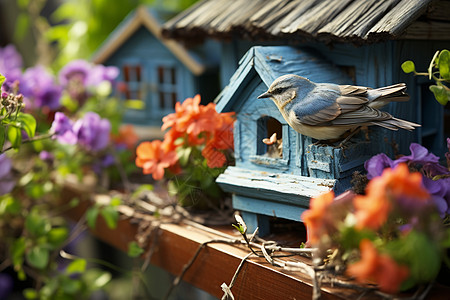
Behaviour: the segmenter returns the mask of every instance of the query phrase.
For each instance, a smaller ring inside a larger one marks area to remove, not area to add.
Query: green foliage
[[[112,198],[109,204],[105,205],[102,205],[98,203],[88,209],[86,213],[86,218],[88,226],[95,230],[98,215],[100,214],[103,218],[107,226],[111,229],[115,229],[117,226],[119,217],[119,213],[117,209],[121,202],[120,198]]]
[[[170,179],[168,183],[168,189],[169,195],[176,196],[182,206],[193,206],[200,209],[210,208],[216,206],[223,195],[222,191],[215,182],[215,179],[225,170],[226,166],[219,168],[208,168],[207,161],[203,156],[199,148],[194,146],[179,147],[177,150],[180,165],[183,170],[182,173],[172,176],[169,175]]]
[[[405,265],[409,266],[410,275],[406,287],[414,286],[414,284],[431,282],[435,279],[441,267],[441,261],[442,257],[437,245],[435,245],[433,240],[423,233],[415,231],[411,231],[409,234],[399,239],[391,241],[390,243],[386,244],[386,252],[397,261]]]
[[[406,73],[412,73],[415,75],[420,75],[429,77],[430,81],[432,78],[436,83],[436,85],[431,85],[430,90],[434,95],[437,101],[442,105],[446,105],[450,100],[450,90],[449,86],[450,82],[450,51],[445,49],[444,50],[436,52],[429,65],[428,69],[426,73],[421,73],[416,71],[414,63],[411,61],[405,61],[401,66],[402,70]]]
[[[145,250],[141,248],[136,241],[133,241],[129,243],[128,248],[128,255],[131,257],[139,257],[144,251]]]

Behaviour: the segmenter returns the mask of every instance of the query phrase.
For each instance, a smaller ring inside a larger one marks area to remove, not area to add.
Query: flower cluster
[[[422,174],[418,172],[411,172],[404,160],[394,166],[382,170],[380,176],[372,177],[367,186],[364,195],[357,195],[350,191],[335,197],[333,191],[311,199],[310,208],[302,214],[302,219],[307,228],[309,246],[318,247],[318,255],[323,263],[348,266],[346,273],[362,283],[374,283],[384,292],[393,293],[419,283],[432,281],[438,274],[445,248],[450,236],[444,228],[432,195],[427,189]],[[336,252],[331,260],[328,255],[330,249]],[[379,156],[380,160],[387,161],[385,156]],[[372,171],[378,168],[371,162],[367,164],[374,166]]]
[[[102,83],[106,82],[112,85],[119,74],[118,68],[113,66],[94,65],[84,60],[75,60],[70,62],[60,70],[58,77],[60,83],[68,93],[72,99],[76,99],[80,103],[84,103],[93,92],[93,90]]]
[[[42,66],[35,66],[37,67],[28,68],[21,77],[20,90],[23,94],[25,96],[27,109],[33,108],[33,109],[46,107],[54,111],[60,107],[60,101],[62,90],[60,86],[56,84],[54,77]]]
[[[42,66],[37,66],[26,69],[22,75],[22,59],[20,55],[12,45],[9,45],[4,48],[0,48],[0,71],[7,79],[2,89],[7,92],[12,92],[15,88],[25,96],[25,102],[28,110],[32,109],[37,110],[44,108],[55,111],[61,107],[61,97],[66,92],[71,98],[82,104],[91,96],[95,93],[95,89],[104,83],[112,85],[119,74],[118,68],[111,66],[95,65],[83,60],[75,60],[70,62],[61,69],[58,75],[58,81],[47,69]]]
[[[402,163],[406,163],[410,169],[416,170],[420,170],[423,176],[423,183],[432,196],[433,200],[437,206],[442,217],[450,213],[450,169],[443,166],[439,163],[439,157],[430,152],[424,147],[413,142],[410,146],[411,155],[403,156],[395,160],[392,160],[383,153],[377,155],[366,161],[365,166],[366,167],[368,180],[378,176],[380,176],[385,168],[392,168]],[[449,150],[446,154],[447,161],[450,160],[450,138],[447,138],[447,145]]]
[[[89,112],[84,115],[84,117],[74,122],[61,112],[57,112],[55,115],[55,119],[52,124],[50,131],[55,134],[54,137],[60,142],[64,144],[77,144],[86,150],[91,151],[100,151],[106,148],[109,142],[111,126],[109,120],[103,119],[97,114],[93,112]]]
[[[205,106],[200,104],[201,99],[199,94],[192,98],[188,98],[182,103],[176,103],[175,112],[163,118],[162,130],[167,130],[163,141],[144,142],[138,146],[136,154],[137,154],[136,165],[143,168],[145,174],[151,174],[155,180],[163,179],[164,174],[163,170],[170,167],[175,167],[181,156],[186,154],[188,157],[192,150],[184,151],[188,148],[195,147],[200,147],[202,156],[206,159],[207,166],[210,168],[220,168],[227,162],[226,151],[233,148],[233,129],[234,115],[231,113],[217,113],[215,109],[215,103],[210,103]]]

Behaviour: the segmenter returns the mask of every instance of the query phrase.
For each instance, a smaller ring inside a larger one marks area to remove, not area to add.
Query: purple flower
[[[423,184],[430,194],[432,196],[432,200],[435,204],[438,210],[441,217],[445,217],[445,214],[450,212],[450,195],[446,195],[450,192],[447,187],[450,186],[450,182],[446,179],[434,180],[423,176]]]
[[[113,83],[119,74],[119,70],[117,67],[111,66],[96,65],[92,69],[87,79],[87,86],[96,86],[100,84],[101,82],[106,81]]]
[[[99,151],[104,149],[108,145],[109,141],[111,126],[110,122],[106,119],[101,119],[99,115],[93,112],[87,112],[83,118],[76,121],[73,127],[73,131],[77,137],[79,145],[83,146],[85,149],[93,151]]]
[[[62,86],[67,86],[71,80],[75,80],[81,83],[85,86],[86,85],[86,81],[92,68],[90,63],[85,60],[80,59],[78,60],[74,60],[65,65],[59,72],[59,81]]]
[[[439,158],[432,153],[429,152],[426,148],[419,144],[415,143],[411,143],[410,148],[411,154],[407,156],[404,156],[396,160],[395,161],[395,165],[397,165],[402,162],[412,162],[416,164],[422,164],[420,165],[430,164],[434,164],[439,163]]]
[[[374,156],[365,162],[364,166],[367,171],[368,172],[367,177],[369,180],[375,177],[380,176],[385,168],[391,168],[394,166],[394,162],[385,154],[384,153],[380,153],[380,154]]]
[[[54,120],[50,129],[50,132],[55,134],[54,138],[56,138],[60,143],[67,144],[72,144],[72,145],[77,143],[77,137],[73,130],[73,124],[71,120],[67,116],[60,112],[56,112]]]
[[[4,154],[0,154],[0,195],[3,195],[8,193],[14,188],[15,182],[12,175],[11,171],[12,167],[12,163],[10,159]]]
[[[24,74],[22,79],[21,90],[25,97],[26,97],[31,101],[31,105],[38,108],[47,107],[51,109],[51,110],[55,110],[60,107],[61,89],[58,85],[55,84],[53,76],[45,70],[45,68],[41,66],[37,66],[32,68],[27,69]]]
[[[52,162],[54,160],[55,156],[50,152],[44,150],[39,153],[39,158],[44,161]]]
[[[405,163],[421,168],[423,175],[423,184],[432,197],[432,199],[438,210],[441,217],[444,217],[446,213],[450,213],[450,178],[444,178],[434,181],[431,178],[437,175],[441,175],[450,174],[450,171],[446,168],[439,164],[439,158],[422,146],[413,142],[410,146],[411,154],[393,161],[383,153],[376,155],[364,163],[368,173],[366,178],[371,179],[375,177],[380,176],[385,168],[392,168],[401,163]]]
[[[17,51],[14,45],[8,45],[5,47],[0,49],[0,73],[6,77],[6,84],[8,85],[12,84],[15,80],[20,80],[21,78],[22,71],[21,71],[23,64],[21,55]]]

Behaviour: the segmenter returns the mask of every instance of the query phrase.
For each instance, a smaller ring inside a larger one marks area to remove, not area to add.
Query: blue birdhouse
[[[327,61],[306,50],[286,46],[258,47],[251,48],[241,60],[239,67],[231,79],[229,84],[216,99],[218,112],[235,111],[237,116],[234,136],[236,165],[227,168],[224,174],[220,175],[217,181],[224,190],[233,193],[233,207],[241,211],[248,226],[253,230],[258,225],[261,234],[268,233],[269,216],[299,221],[301,213],[309,207],[309,198],[330,190],[340,193],[351,187],[350,182],[354,171],[361,170],[365,161],[377,152],[378,146],[362,136],[354,138],[343,149],[330,146],[314,145],[314,140],[297,132],[288,125],[273,102],[265,99],[257,99],[257,96],[266,91],[275,78],[287,74],[296,74],[307,78],[312,81],[341,84],[351,81],[344,72]]]
[[[326,0],[309,1],[297,0],[253,0],[250,6],[247,0],[202,0],[174,18],[165,23],[163,27],[163,35],[185,42],[200,41],[209,38],[215,38],[221,42],[221,65],[220,69],[222,88],[226,86],[230,77],[234,74],[240,59],[252,46],[271,45],[289,45],[312,48],[316,54],[320,53],[346,73],[351,80],[345,83],[376,88],[404,82],[411,99],[408,103],[392,103],[386,107],[386,111],[399,118],[418,123],[423,126],[411,132],[401,131],[380,130],[377,140],[382,152],[392,157],[396,154],[408,154],[410,142],[418,142],[438,156],[442,156],[447,150],[445,138],[450,136],[450,107],[439,105],[428,87],[434,83],[423,76],[415,76],[403,73],[400,66],[406,60],[413,60],[418,71],[426,71],[436,50],[450,49],[450,31],[448,15],[442,13],[448,11],[448,0],[417,0],[373,1],[350,0],[346,1]]]
[[[124,102],[126,109],[123,122],[135,125],[139,132],[143,132],[146,138],[158,137],[162,134],[160,130],[162,117],[174,111],[175,102],[180,102],[199,93],[202,97],[202,101],[212,101],[219,91],[218,67],[219,59],[217,44],[210,41],[189,49],[172,39],[162,38],[161,33],[161,25],[164,21],[165,12],[145,6],[140,6],[129,14],[110,35],[94,55],[92,59],[93,63],[116,66],[120,69],[119,83],[117,85],[117,94]]]

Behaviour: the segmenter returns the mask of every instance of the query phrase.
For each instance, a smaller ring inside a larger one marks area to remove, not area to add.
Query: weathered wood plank
[[[262,171],[255,171],[234,167],[228,167],[225,172],[218,177],[216,181],[225,191],[238,194],[244,196],[270,200],[275,202],[288,203],[299,205],[308,206],[310,198],[331,190],[334,186],[336,180],[332,179],[321,179],[295,175],[274,173],[270,173]]]
[[[367,39],[371,35],[384,35],[388,34],[393,36],[397,36],[401,34],[405,28],[420,16],[420,15],[424,13],[427,7],[431,0],[402,0],[391,10],[370,30],[366,36]]]

